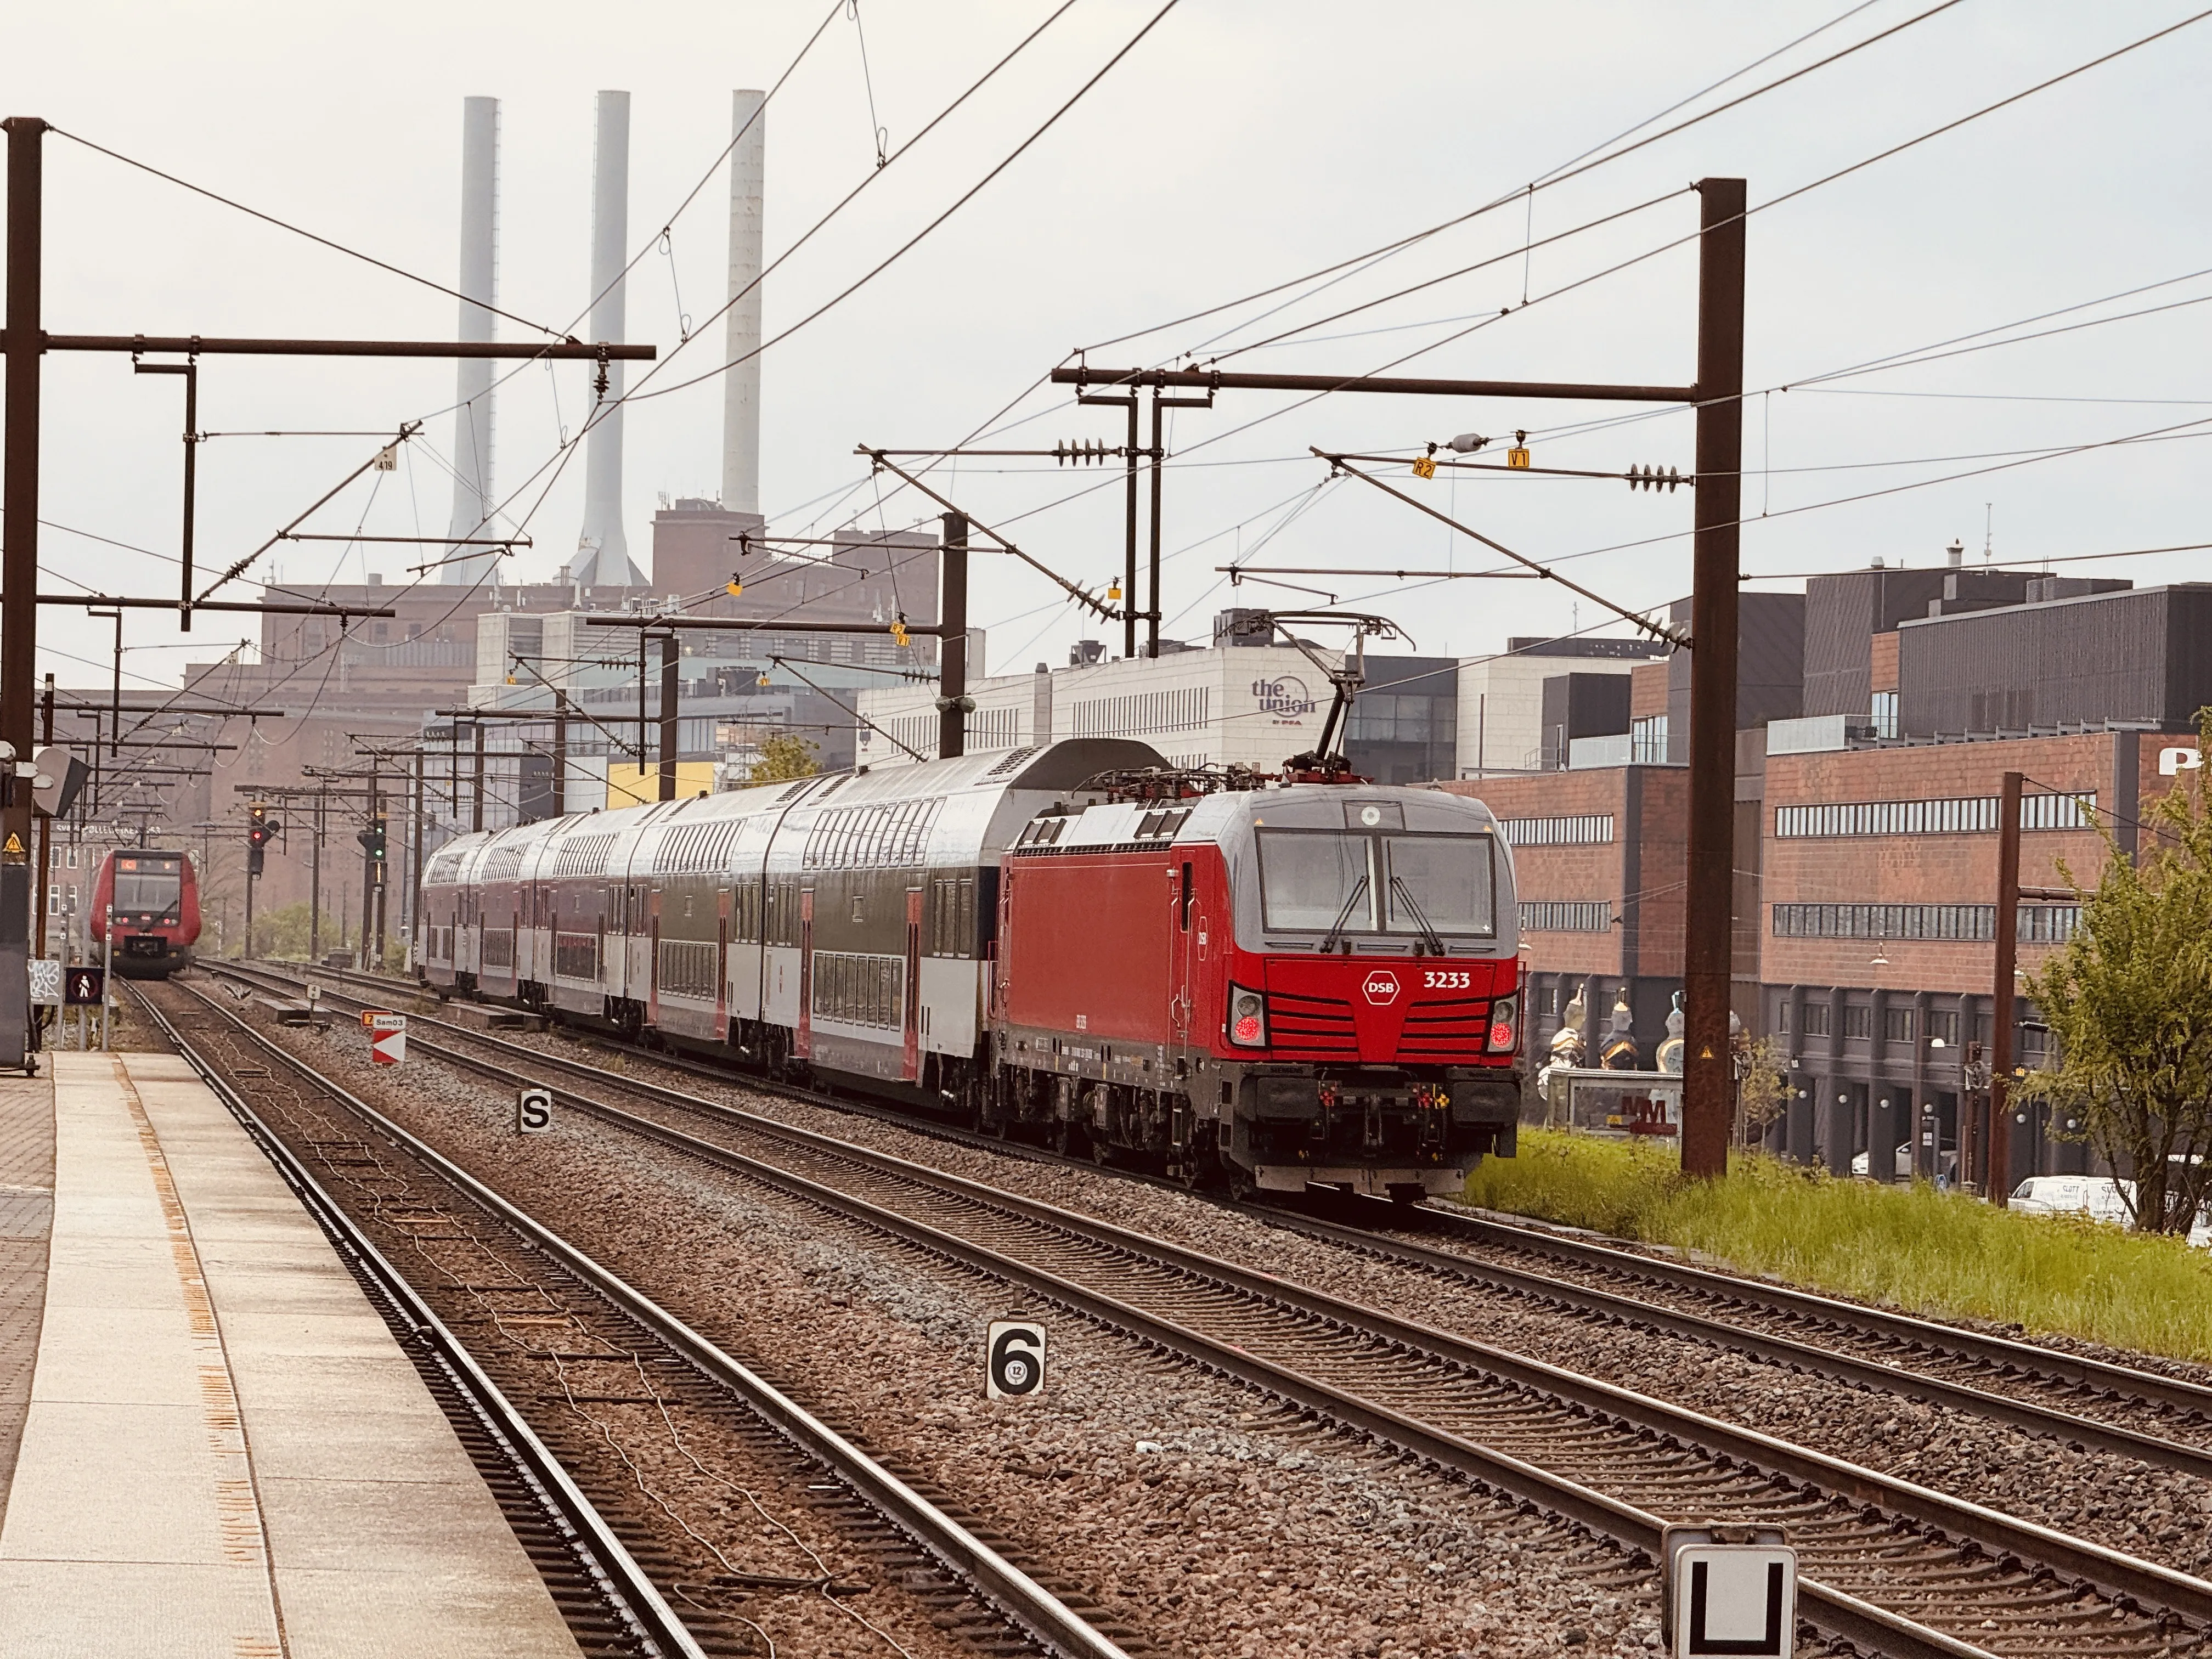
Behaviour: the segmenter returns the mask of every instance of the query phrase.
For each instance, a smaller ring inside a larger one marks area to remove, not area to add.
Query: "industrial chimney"
[[[619,343],[625,337],[625,285],[623,273],[627,261],[627,188],[629,127],[629,94],[603,90],[598,94],[592,235],[590,340]],[[574,576],[580,585],[645,586],[645,578],[629,561],[622,518],[623,411],[617,406],[598,414],[586,439],[586,500]],[[604,364],[605,390],[595,393],[595,406],[617,404],[623,388],[622,363]]]
[[[763,195],[764,162],[765,94],[757,89],[733,92],[733,149],[731,158],[731,200],[727,298],[733,300],[726,316],[725,422],[721,503],[726,512],[758,514],[762,316],[760,282],[763,259]]]
[[[499,103],[495,98],[474,96],[464,99],[461,214],[458,288],[461,294],[457,337],[465,342],[488,342],[494,338],[494,314],[489,308],[496,300]],[[459,540],[483,535],[495,506],[492,493],[494,366],[490,359],[462,359],[459,362],[453,461],[456,481],[448,535]],[[451,559],[442,566],[442,582],[474,585],[496,568],[496,555],[488,552]]]

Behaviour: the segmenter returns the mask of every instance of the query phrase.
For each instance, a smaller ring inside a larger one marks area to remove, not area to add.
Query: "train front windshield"
[[[112,906],[117,916],[152,917],[158,921],[179,921],[181,915],[182,878],[179,866],[173,860],[118,857],[117,864]]]
[[[1491,937],[1496,933],[1493,837],[1484,835],[1391,832],[1370,834],[1330,830],[1261,829],[1257,835],[1265,927],[1270,931],[1330,934],[1388,934]]]

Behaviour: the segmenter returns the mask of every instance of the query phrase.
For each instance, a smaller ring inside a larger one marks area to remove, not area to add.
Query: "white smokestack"
[[[763,241],[764,94],[757,89],[733,93],[733,132],[738,137],[731,159],[731,203],[727,298],[744,294],[727,312],[726,362],[734,365],[725,374],[725,424],[721,501],[726,511],[759,514],[760,361],[757,352],[762,340],[761,277]]]
[[[461,216],[458,289],[465,297],[459,306],[458,338],[486,343],[495,338],[492,306],[496,299],[499,102],[490,96],[464,99]],[[449,536],[469,539],[482,535],[493,510],[492,473],[494,362],[489,359],[462,359],[459,362],[453,462],[456,477]],[[489,552],[446,562],[441,578],[446,583],[474,584],[495,568],[496,556]]]
[[[625,337],[625,283],[623,274],[627,259],[627,188],[630,95],[625,91],[602,91],[598,94],[593,193],[590,338],[594,343],[622,343]],[[623,410],[617,407],[600,416],[587,436],[585,507],[574,579],[582,585],[644,586],[645,579],[629,561],[622,519],[623,459]],[[616,361],[606,365],[605,401],[614,404],[623,394],[624,365]]]

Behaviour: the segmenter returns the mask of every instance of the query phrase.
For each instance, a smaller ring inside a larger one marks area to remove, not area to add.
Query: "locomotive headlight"
[[[1497,1000],[1492,1006],[1486,1043],[1487,1051],[1493,1053],[1510,1053],[1515,1050],[1517,1041],[1517,1010],[1516,999],[1511,996]]]
[[[1244,989],[1232,984],[1230,988],[1229,1041],[1232,1045],[1245,1048],[1264,1048],[1267,1042],[1265,1000],[1261,994]]]

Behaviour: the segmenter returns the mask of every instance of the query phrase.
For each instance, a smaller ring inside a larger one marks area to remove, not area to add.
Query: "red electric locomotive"
[[[1061,805],[1034,817],[1003,860],[992,1001],[994,1117],[1046,1124],[1056,1141],[1160,1154],[1170,1169],[1275,1191],[1330,1186],[1403,1200],[1457,1190],[1481,1156],[1512,1154],[1518,1113],[1519,972],[1511,856],[1486,807],[1443,792],[1370,786],[1352,779],[1222,788],[1218,778],[1154,774],[1103,779],[1103,800]]]
[[[105,952],[111,915],[113,926],[113,966],[117,975],[131,979],[164,978],[191,963],[202,925],[194,870],[189,856],[181,851],[115,849],[104,857],[92,896],[90,937],[96,952]]]

